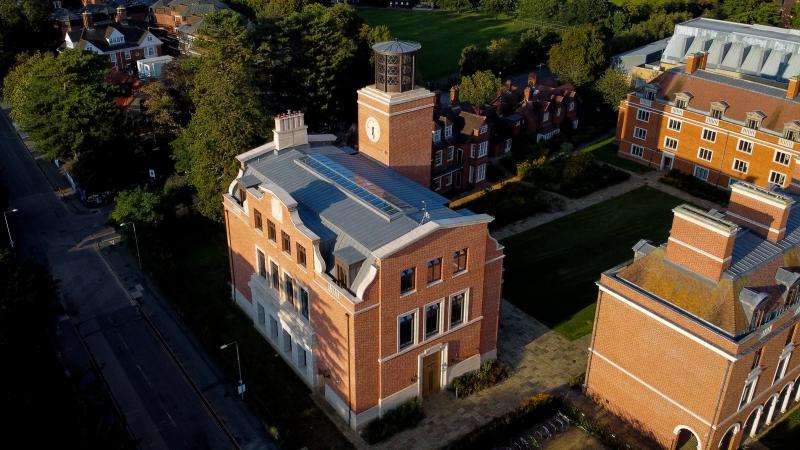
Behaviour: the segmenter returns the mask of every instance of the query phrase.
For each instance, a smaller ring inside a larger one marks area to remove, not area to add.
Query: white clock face
[[[367,134],[368,139],[373,142],[377,142],[380,138],[380,127],[378,121],[373,117],[368,117],[365,124],[365,130]]]

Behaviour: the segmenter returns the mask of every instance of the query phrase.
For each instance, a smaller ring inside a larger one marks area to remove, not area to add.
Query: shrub
[[[586,153],[577,153],[566,160],[562,174],[563,183],[569,183],[584,174],[589,167],[593,164],[594,159],[593,155]]]
[[[455,393],[458,398],[462,398],[489,387],[493,386],[507,377],[507,368],[494,359],[483,363],[479,369],[465,374],[455,378],[450,384],[449,389]]]
[[[551,206],[540,194],[539,189],[526,183],[510,182],[498,189],[488,191],[482,196],[461,206],[477,213],[489,214],[496,219],[489,224],[490,229],[494,229],[529,216],[538,212],[551,210]]]
[[[569,197],[575,198],[584,196],[603,188],[628,180],[630,178],[630,174],[606,164],[597,164],[590,162],[589,166],[579,175],[569,181],[565,180],[560,189],[559,192]]]
[[[723,189],[710,184],[698,179],[691,175],[680,172],[676,170],[672,170],[665,176],[659,179],[661,182],[678,188],[685,191],[694,196],[717,203],[723,206],[728,204],[730,193]]]
[[[405,429],[414,427],[424,416],[422,409],[422,402],[417,396],[412,399],[407,401],[396,408],[389,411],[382,417],[371,422],[367,425],[361,434],[368,443],[374,444],[383,440]]]
[[[486,177],[487,181],[492,182],[497,182],[503,178],[503,171],[498,167],[493,164],[489,164],[486,173]]]
[[[516,173],[524,178],[528,178],[537,170],[541,168],[545,165],[546,161],[546,157],[542,156],[542,157],[535,159],[526,159],[516,164]]]

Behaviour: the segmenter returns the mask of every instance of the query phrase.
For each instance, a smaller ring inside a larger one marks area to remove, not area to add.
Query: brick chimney
[[[451,87],[450,92],[450,103],[451,105],[458,104],[459,100],[459,94],[458,96],[459,90],[459,86],[455,86]]]
[[[796,97],[800,92],[800,77],[794,76],[789,79],[786,93],[786,97],[792,99]]]
[[[125,6],[121,5],[120,5],[116,8],[116,12],[115,21],[117,23],[122,24],[127,22],[127,14]]]
[[[87,10],[84,10],[82,14],[83,21],[83,25],[85,29],[92,29],[93,27],[93,18],[92,13]]]
[[[308,139],[307,126],[304,122],[304,114],[299,111],[288,111],[283,114],[279,114],[275,116],[275,127],[273,133],[274,148],[279,151],[290,147],[308,144]]]
[[[704,70],[706,69],[706,67],[708,56],[708,52],[699,52],[699,60],[697,69]]]
[[[703,210],[686,204],[673,208],[674,217],[666,252],[666,256],[669,261],[695,273],[714,281],[719,281],[723,272],[731,265],[732,252],[738,229],[737,225],[721,217],[721,213]]]
[[[687,59],[685,67],[685,73],[691,74],[695,72],[699,67],[700,63],[702,59],[702,55],[698,53],[694,53],[687,56]]]
[[[535,72],[530,72],[528,76],[528,80],[527,85],[535,88],[537,86],[538,80],[538,74]]]
[[[524,102],[526,102],[526,103],[530,101],[530,97],[532,93],[532,87],[528,86],[524,89],[523,94]]]
[[[727,212],[727,216],[729,220],[762,236],[773,242],[777,242],[784,238],[791,208],[794,202],[793,198],[748,183],[738,182],[731,186],[731,195]]]

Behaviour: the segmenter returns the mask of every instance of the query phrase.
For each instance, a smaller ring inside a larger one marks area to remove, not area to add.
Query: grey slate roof
[[[377,43],[372,46],[372,49],[376,52],[384,54],[393,54],[410,53],[418,51],[421,47],[420,43],[409,41],[394,40],[392,41],[388,41]]]
[[[138,27],[116,23],[112,23],[107,25],[96,26],[90,29],[83,28],[79,30],[68,32],[71,41],[75,44],[76,48],[84,48],[80,41],[86,41],[104,52],[129,48],[137,47],[146,31]],[[107,39],[114,29],[118,30],[124,37],[124,41],[120,44],[110,45]]]

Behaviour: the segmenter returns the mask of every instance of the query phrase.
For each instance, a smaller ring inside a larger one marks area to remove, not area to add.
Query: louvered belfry
[[[417,42],[394,40],[375,44],[372,48],[375,54],[375,88],[385,92],[405,92],[415,88],[415,56],[422,46]]]

